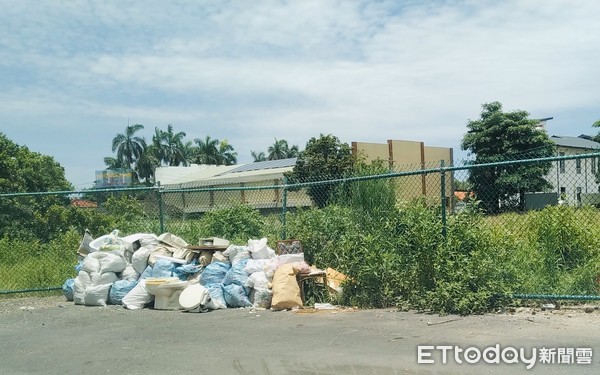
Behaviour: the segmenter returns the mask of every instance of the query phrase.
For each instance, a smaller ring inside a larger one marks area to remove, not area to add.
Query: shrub
[[[200,219],[196,225],[199,237],[208,237],[213,236],[225,238],[233,242],[238,242],[243,243],[252,238],[259,238],[265,232],[265,221],[259,211],[247,205],[238,205],[233,207],[208,212]]]

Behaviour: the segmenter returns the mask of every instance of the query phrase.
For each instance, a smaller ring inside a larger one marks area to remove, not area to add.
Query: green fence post
[[[442,230],[442,234],[444,239],[446,239],[447,232],[446,201],[446,195],[445,197],[446,189],[446,182],[445,163],[443,159],[440,162],[440,172],[441,180],[440,184],[441,188],[441,206]]]
[[[286,238],[286,221],[287,199],[287,177],[285,176],[283,177],[282,206],[282,212],[281,221],[282,223],[281,240],[285,240]]]
[[[160,187],[160,182],[158,182],[157,185],[157,196],[159,208],[159,215],[160,229],[160,233],[165,233],[164,224],[164,211],[163,206],[162,193]]]

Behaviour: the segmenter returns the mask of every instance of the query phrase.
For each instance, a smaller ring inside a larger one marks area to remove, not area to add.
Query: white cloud
[[[14,126],[32,126],[36,123],[59,127],[102,128],[107,132],[100,151],[86,153],[95,155],[92,170],[101,166],[112,135],[122,131],[129,120],[146,125],[148,136],[155,127],[171,123],[191,139],[208,135],[231,140],[242,160],[249,161],[249,150],[264,150],[278,137],[303,146],[310,137],[329,132],[348,142],[355,140],[383,142],[390,138],[420,140],[432,145],[458,147],[468,119],[477,117],[482,103],[499,99],[507,110],[526,109],[534,116],[555,116],[556,133],[575,134],[588,131],[592,122],[599,117],[600,83],[596,62],[600,60],[600,25],[596,20],[600,7],[595,1],[472,1],[400,2],[294,1],[285,3],[269,1],[223,3],[215,0],[198,4],[187,2],[92,2],[74,1],[63,4],[5,0],[0,22],[7,27],[0,35],[0,83],[5,88],[0,96],[0,114]]]

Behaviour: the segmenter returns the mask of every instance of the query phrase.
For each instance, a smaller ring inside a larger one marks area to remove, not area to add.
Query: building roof
[[[273,160],[266,161],[249,163],[240,165],[224,174],[233,173],[271,169],[281,168],[294,167],[296,163],[297,158],[289,158],[285,159]]]
[[[592,141],[590,136],[581,135],[577,137],[571,136],[560,136],[554,135],[549,138],[552,140],[559,146],[565,147],[585,149],[600,149],[600,143]]]
[[[281,179],[284,173],[293,170],[297,159],[295,158],[249,163],[240,165],[224,166],[193,165],[188,167],[161,167],[156,169],[156,181],[160,182],[161,186],[171,185],[169,187],[185,188],[196,187],[208,185],[216,185],[257,182],[262,181],[271,181],[275,179]]]

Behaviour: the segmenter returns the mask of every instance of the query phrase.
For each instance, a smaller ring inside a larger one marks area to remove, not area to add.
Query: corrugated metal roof
[[[586,149],[600,149],[600,143],[591,140],[581,136],[577,137],[569,136],[560,136],[554,135],[550,137],[558,146],[575,148]]]
[[[297,158],[286,158],[288,159],[268,160],[270,161],[255,162],[241,165],[231,170],[221,174],[222,175],[231,173],[248,172],[246,171],[264,170],[268,169],[281,168],[294,167],[296,163]]]

